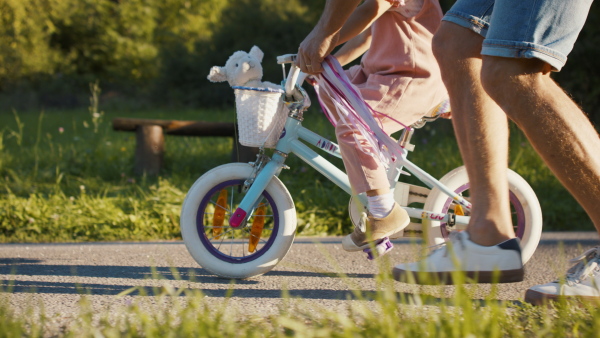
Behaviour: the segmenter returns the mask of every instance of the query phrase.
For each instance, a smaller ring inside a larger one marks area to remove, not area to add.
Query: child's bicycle
[[[351,196],[352,192],[347,175],[312,149],[308,144],[337,157],[342,158],[337,145],[302,126],[303,114],[311,103],[304,90],[296,84],[299,70],[294,64],[285,79],[285,63],[293,63],[294,55],[278,56],[278,61],[284,68],[284,92],[261,91],[255,88],[237,87],[235,91],[241,142],[251,146],[260,146],[261,150],[255,163],[232,163],[219,166],[202,175],[190,189],[183,203],[181,214],[182,237],[190,254],[205,269],[219,276],[230,278],[248,278],[266,273],[276,266],[288,252],[294,240],[296,229],[296,213],[292,196],[278,177],[282,170],[289,168],[283,163],[292,152]],[[405,128],[398,141],[403,150],[398,167],[398,175],[403,170],[410,172],[428,187],[424,187],[397,182],[393,190],[396,201],[407,210],[412,220],[420,221],[412,223],[405,229],[405,234],[421,233],[430,246],[445,242],[451,232],[464,230],[470,219],[469,181],[464,167],[455,168],[438,181],[407,159],[408,152],[414,147],[410,143],[414,128],[419,128],[434,118],[424,118],[410,128]],[[534,192],[525,180],[512,170],[507,172],[510,190],[510,202],[516,235],[521,239],[523,264],[530,259],[538,245],[542,229],[541,208]],[[352,222],[357,225],[362,214],[352,201],[358,199],[362,205],[367,205],[365,195],[352,196],[349,209]],[[265,156],[264,147],[274,149],[271,157]],[[410,207],[414,202],[423,205],[423,209]],[[377,246],[392,244],[387,242]]]

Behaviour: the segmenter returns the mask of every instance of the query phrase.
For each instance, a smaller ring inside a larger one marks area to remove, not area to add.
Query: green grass
[[[104,112],[98,109],[97,97],[93,97],[89,109],[32,112],[0,111],[0,242],[45,242],[179,239],[179,210],[186,191],[198,177],[213,167],[231,161],[232,138],[207,137],[203,138],[166,136],[165,166],[159,177],[138,177],[133,175],[135,133],[112,131],[111,120],[116,117],[127,117],[217,121],[234,121],[234,110],[124,110],[117,108]],[[292,194],[298,212],[299,232],[304,235],[340,235],[350,232],[351,226],[347,213],[348,196],[296,157],[291,156],[286,163],[291,169],[283,171],[280,177]],[[591,222],[575,201],[564,190],[518,131],[514,130],[511,145],[511,167],[528,180],[538,195],[544,212],[545,230],[593,230]],[[449,121],[439,121],[416,132],[413,141],[417,149],[408,158],[434,176],[439,178],[452,169],[462,164]],[[312,110],[307,113],[304,125],[333,140],[333,129],[320,112]],[[325,155],[339,167],[343,167],[341,160]],[[415,178],[403,176],[403,180],[416,184]]]
[[[54,319],[45,315],[43,309],[34,304],[24,308],[26,316],[20,315],[6,302],[0,302],[0,337],[41,337],[45,336],[68,337],[304,337],[543,337],[597,337],[600,326],[600,309],[597,305],[562,301],[547,307],[534,307],[525,303],[495,300],[495,287],[484,300],[474,300],[469,296],[476,285],[456,286],[452,295],[447,298],[415,294],[409,295],[397,293],[394,288],[394,282],[388,274],[377,275],[378,286],[377,291],[368,293],[357,291],[344,310],[333,310],[306,303],[302,299],[289,297],[286,292],[282,291],[283,302],[276,314],[262,316],[244,312],[228,297],[216,302],[214,298],[205,298],[201,291],[184,288],[177,288],[165,283],[164,287],[149,289],[137,287],[122,293],[119,297],[136,292],[137,296],[124,300],[121,307],[103,311],[93,310],[89,298],[84,295],[79,304],[79,314],[57,329],[51,323]]]

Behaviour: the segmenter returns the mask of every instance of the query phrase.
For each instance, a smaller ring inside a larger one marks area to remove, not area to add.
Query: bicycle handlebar
[[[277,62],[278,64],[291,63],[295,62],[296,60],[297,55],[295,54],[286,54],[277,57]]]
[[[287,78],[284,87],[286,96],[291,97],[295,88],[296,84],[300,85],[304,80],[306,78],[307,74],[302,73],[295,63],[297,56],[296,54],[285,54],[277,57],[277,64],[283,64],[290,63],[292,64]]]

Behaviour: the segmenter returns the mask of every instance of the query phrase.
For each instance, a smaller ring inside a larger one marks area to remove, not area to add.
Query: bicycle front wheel
[[[181,226],[182,236],[188,251],[201,267],[221,277],[241,279],[260,275],[269,271],[283,259],[293,243],[296,227],[296,213],[293,201],[287,189],[277,177],[273,177],[259,198],[259,203],[248,214],[247,222],[237,227],[229,227],[229,219],[245,195],[242,188],[245,181],[252,174],[253,168],[249,164],[239,163],[231,163],[214,168],[199,178],[190,189],[183,203],[181,214]]]
[[[540,241],[542,230],[542,214],[540,204],[534,191],[524,179],[515,172],[509,169],[507,175],[509,186],[509,195],[513,226],[516,236],[520,238],[523,265],[529,260],[535,251]],[[426,200],[424,210],[440,213],[468,214],[468,212],[460,206],[451,198],[438,189],[434,187]],[[464,230],[466,226],[458,224],[452,227],[441,221],[423,220],[423,231],[427,231],[427,239],[428,245],[434,245],[442,243],[447,240],[450,232]],[[470,185],[465,166],[461,166],[453,170],[444,176],[440,182],[454,192],[469,200],[469,189]]]

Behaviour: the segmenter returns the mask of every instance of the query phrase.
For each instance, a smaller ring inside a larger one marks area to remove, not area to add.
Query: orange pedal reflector
[[[465,214],[463,207],[461,205],[457,204],[458,205],[455,205],[454,211],[455,215],[462,216],[466,215]]]
[[[261,203],[255,212],[251,229],[249,241],[248,251],[251,253],[255,251],[262,233],[265,221],[266,207],[265,203]]]
[[[212,232],[215,239],[220,239],[220,236],[223,230],[223,226],[226,212],[229,207],[227,201],[228,193],[226,189],[220,191],[217,200],[213,217],[213,227]]]

